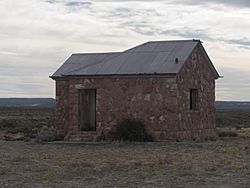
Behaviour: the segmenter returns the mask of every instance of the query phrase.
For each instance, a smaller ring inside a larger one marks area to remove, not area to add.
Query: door
[[[81,89],[83,90],[79,90],[79,118],[80,130],[83,131],[95,131],[96,129],[96,90],[94,89]]]

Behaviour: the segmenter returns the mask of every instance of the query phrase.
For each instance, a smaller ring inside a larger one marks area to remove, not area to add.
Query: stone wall
[[[200,50],[200,46],[197,46],[189,58],[180,72],[177,76],[178,94],[178,115],[180,135],[176,136],[185,139],[196,138],[202,136],[206,136],[214,134],[215,126],[215,79],[213,73],[206,62],[205,58],[202,54]],[[198,110],[190,110],[190,96],[189,94],[190,88],[198,89],[198,100],[197,102],[198,106]]]
[[[59,132],[64,134],[66,140],[96,140],[98,136],[109,131],[111,128],[124,119],[130,117],[138,118],[144,121],[147,129],[154,139],[158,141],[163,140],[190,139],[213,133],[215,126],[215,110],[214,106],[215,94],[215,89],[214,76],[208,66],[198,46],[197,46],[185,65],[176,77],[158,76],[155,75],[150,77],[143,76],[131,77],[90,78],[73,78],[66,80],[56,80],[56,87],[57,108],[56,117],[56,125]],[[96,89],[96,119],[97,123],[96,131],[92,132],[82,132],[79,130],[78,99],[79,89]],[[189,108],[189,92],[190,88],[198,88],[198,111],[191,111]]]
[[[69,81],[59,80],[61,81],[56,81],[56,102],[55,121],[55,125],[58,132],[59,133],[65,135],[67,134],[69,118],[69,106],[68,108],[69,102]]]
[[[57,106],[57,125],[59,129],[64,128],[67,133],[66,139],[77,140],[90,140],[95,139],[103,133],[107,133],[111,128],[124,119],[130,117],[138,118],[144,121],[146,127],[156,140],[165,139],[163,132],[176,131],[177,127],[177,91],[176,78],[160,77],[162,78],[153,77],[149,78],[143,77],[124,78],[106,78],[84,79],[71,79],[68,81],[63,81],[57,80],[57,97],[58,101]],[[78,95],[79,89],[96,89],[97,94],[96,113],[97,127],[96,132],[79,132],[78,111]],[[68,88],[69,92],[62,92],[63,88]],[[66,112],[68,112],[68,118],[67,116]],[[66,86],[63,87],[64,83]]]

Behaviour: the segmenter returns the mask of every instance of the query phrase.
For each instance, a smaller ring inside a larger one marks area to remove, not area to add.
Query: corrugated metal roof
[[[88,70],[90,66],[94,65],[98,65],[97,64],[115,57],[119,55],[121,53],[101,53],[95,54],[97,53],[83,54],[72,54],[66,61],[51,77],[61,77],[65,75],[69,75],[74,73],[75,72],[82,72],[83,75],[89,71],[85,71]]]
[[[178,41],[160,41],[148,42],[146,43],[120,53],[108,53],[86,54],[74,54],[54,73],[51,77],[53,78],[67,76],[78,76],[119,75],[151,74],[172,74],[178,73],[181,68],[192,52],[195,47],[201,41],[197,40],[182,40]],[[178,58],[178,63],[175,62],[176,58]],[[215,69],[214,70],[219,76]]]

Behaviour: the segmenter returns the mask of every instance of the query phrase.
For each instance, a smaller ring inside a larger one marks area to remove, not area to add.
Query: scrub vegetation
[[[118,142],[76,143],[54,142],[49,143],[45,142],[41,143],[34,142],[32,138],[28,142],[22,141],[6,141],[6,135],[10,135],[18,137],[17,134],[29,135],[30,132],[35,135],[43,130],[53,129],[52,118],[53,109],[39,108],[0,108],[0,187],[115,187],[249,187],[250,181],[250,130],[249,121],[243,118],[247,117],[247,112],[243,112],[235,113],[231,111],[223,111],[217,112],[217,122],[224,122],[223,118],[233,118],[230,122],[230,126],[226,127],[223,123],[218,125],[217,131],[218,137],[212,141],[201,142],[197,141],[183,142]],[[233,119],[238,122],[237,126],[233,126]],[[237,120],[236,115],[242,120]]]

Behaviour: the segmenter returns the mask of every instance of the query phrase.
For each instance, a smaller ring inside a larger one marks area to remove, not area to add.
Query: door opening
[[[95,131],[96,129],[96,90],[94,89],[82,89],[80,90],[79,91],[79,122],[80,130],[83,131]]]

